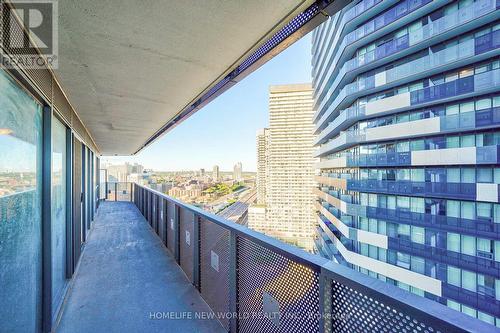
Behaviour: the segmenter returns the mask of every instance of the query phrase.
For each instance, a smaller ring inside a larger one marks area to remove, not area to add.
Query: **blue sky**
[[[269,85],[311,82],[311,33],[294,44],[236,85],[217,98],[202,109],[134,157],[113,157],[104,159],[113,163],[120,163],[125,161],[136,162],[157,171],[170,171],[193,170],[204,168],[210,171],[214,165],[219,165],[222,171],[232,170],[234,163],[242,161],[244,171],[256,171],[256,143],[255,136],[258,129],[268,126],[268,91]]]

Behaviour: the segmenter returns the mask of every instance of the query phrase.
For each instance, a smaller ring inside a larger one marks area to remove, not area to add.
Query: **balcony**
[[[494,91],[494,87],[499,84],[500,69],[494,69],[489,71],[461,78],[451,81],[427,87],[409,92],[398,94],[362,104],[355,102],[345,110],[333,109],[329,108],[322,116],[316,124],[316,132],[325,127],[327,127],[320,133],[318,141],[323,140],[331,135],[329,131],[335,131],[338,125],[344,128],[351,125],[360,119],[391,114],[411,109],[417,107],[423,107],[439,103],[443,103],[463,98],[489,93]],[[340,117],[338,116],[347,111],[350,114]]]
[[[314,190],[315,192],[322,201],[322,206],[316,206],[316,210],[326,216],[332,223],[348,216],[372,218],[396,223],[400,223],[450,232],[456,232],[480,237],[493,238],[497,238],[500,234],[500,226],[494,218],[490,217],[483,217],[478,215],[473,217],[457,217],[438,214],[432,212],[433,208],[429,206],[427,212],[414,212],[404,208],[391,208],[368,206],[366,204],[352,203],[348,195],[344,196],[340,196],[337,192],[323,188]],[[338,228],[346,228],[341,226],[337,225]]]
[[[500,125],[500,107],[495,107],[470,112],[432,117],[429,115],[425,115],[429,118],[424,118],[382,126],[372,127],[357,131],[352,130],[340,132],[338,136],[331,139],[320,147],[316,153],[317,156],[322,156],[348,148],[359,144],[397,139],[412,138],[422,136],[426,136],[478,129],[485,129]]]
[[[346,35],[343,39],[335,54],[330,59],[330,64],[338,64],[338,66],[330,66],[327,72],[321,73],[321,78],[315,86],[321,91],[323,91],[330,78],[335,78],[336,73],[342,64],[348,60],[360,46],[366,44],[379,38],[391,31],[407,24],[415,17],[429,13],[446,3],[440,0],[432,1],[426,0],[422,0],[417,2],[401,1],[393,7],[372,19],[372,20]],[[317,107],[313,120],[317,121],[322,114],[323,110]]]
[[[325,86],[323,91],[316,100],[316,106],[320,101],[322,105],[316,108],[321,111],[326,101],[325,95],[327,98],[337,89],[350,80],[352,80],[361,73],[383,65],[397,58],[400,58],[416,52],[447,39],[478,27],[487,22],[491,22],[498,18],[500,14],[496,9],[497,7],[495,0],[484,0],[473,3],[470,7],[461,9],[455,13],[446,15],[408,34],[392,40],[379,46],[374,50],[354,58],[346,61],[338,71],[337,76],[335,71],[329,74],[329,81],[332,85]]]
[[[355,99],[364,96],[405,83],[427,77],[476,62],[499,53],[500,46],[490,42],[500,39],[500,29],[486,35],[469,40],[433,53],[431,52],[427,55],[392,68],[364,78],[358,78],[358,80],[345,86],[336,93],[331,88],[328,93],[329,99],[324,99],[320,104],[319,109],[327,108],[330,113],[344,108],[353,103]],[[489,46],[487,42],[481,41],[490,41]]]
[[[440,332],[493,332],[494,328],[439,304],[349,269],[333,262],[291,246],[137,184],[122,184],[115,194],[116,184],[107,184],[108,200],[100,204],[93,229],[84,252],[56,331],[67,332],[85,332],[97,329],[148,331],[161,330],[167,327],[184,332],[198,331],[209,332],[311,332],[395,329],[399,330]],[[210,319],[189,320],[181,318],[166,321],[165,316],[197,316],[211,314]]]

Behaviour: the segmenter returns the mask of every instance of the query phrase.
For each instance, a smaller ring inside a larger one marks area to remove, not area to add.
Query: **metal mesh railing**
[[[308,314],[319,314],[319,278],[320,272],[311,267],[295,261],[243,237],[238,237],[237,246],[238,279],[239,309],[242,313],[261,313],[268,317],[260,318],[244,318],[239,321],[240,332],[319,332],[319,317]]]
[[[229,231],[222,227],[204,218],[201,218],[200,225],[200,235],[199,239],[200,245],[200,291],[202,296],[214,312],[219,313],[226,313],[230,312],[229,280],[230,242],[230,238]],[[221,324],[227,329],[229,329],[229,320],[226,318],[220,318]]]
[[[141,213],[150,221],[151,202],[160,202],[160,211],[157,227],[152,224],[154,231],[162,238],[180,266],[208,304],[223,327],[230,332],[411,332],[419,333],[456,332],[497,332],[495,327],[430,300],[415,295],[401,289],[274,239],[145,187],[134,184],[132,199]]]
[[[100,193],[100,199],[105,199],[111,201],[133,201],[133,183],[127,182],[106,182],[101,185],[102,187]]]
[[[187,210],[181,209],[179,217],[179,257],[180,265],[190,281],[193,282],[193,260],[194,252],[193,248],[194,218],[194,214]]]

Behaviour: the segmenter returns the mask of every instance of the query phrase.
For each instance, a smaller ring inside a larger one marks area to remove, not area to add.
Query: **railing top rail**
[[[397,287],[358,272],[339,264],[317,255],[309,253],[301,249],[250,229],[246,227],[232,222],[194,206],[183,202],[153,189],[134,183],[138,187],[157,195],[199,216],[260,245],[308,267],[335,281],[339,282],[399,312],[410,316],[443,332],[476,332],[481,333],[500,332],[498,328],[479,320],[451,309],[437,302],[415,295]]]
[[[304,264],[317,271],[320,271],[322,266],[330,261],[327,259],[307,252],[294,246],[287,244],[276,239],[255,231],[244,226],[230,221],[192,205],[183,202],[151,188],[135,183],[135,185],[153,193],[179,206],[192,212],[198,216],[203,218],[239,235],[243,236],[248,239],[298,262]]]

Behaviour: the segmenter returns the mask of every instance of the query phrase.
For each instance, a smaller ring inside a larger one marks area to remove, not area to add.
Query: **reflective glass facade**
[[[0,322],[2,322],[2,332],[32,332],[37,330],[41,322],[42,276],[42,156],[42,107],[17,82],[4,72],[0,70],[0,236],[0,287],[2,291],[0,301]]]
[[[428,1],[382,1],[364,0],[353,3],[314,31],[312,47],[313,83],[315,102],[315,122],[318,168],[316,250],[324,256],[357,270],[500,327],[500,11],[500,3],[494,0]]]
[[[68,289],[68,281],[72,277],[83,247],[77,230],[90,228],[96,208],[97,179],[95,175],[98,165],[98,159],[93,152],[80,141],[68,122],[37,93],[34,87],[28,87],[18,80],[17,72],[0,69],[0,332],[48,332],[52,329]],[[72,141],[79,142],[87,152],[86,162],[81,164],[81,154],[76,157],[72,149]],[[73,170],[85,175],[86,187],[73,187]],[[87,212],[85,221],[72,216],[81,216],[82,211]],[[73,200],[82,205],[71,205]]]

